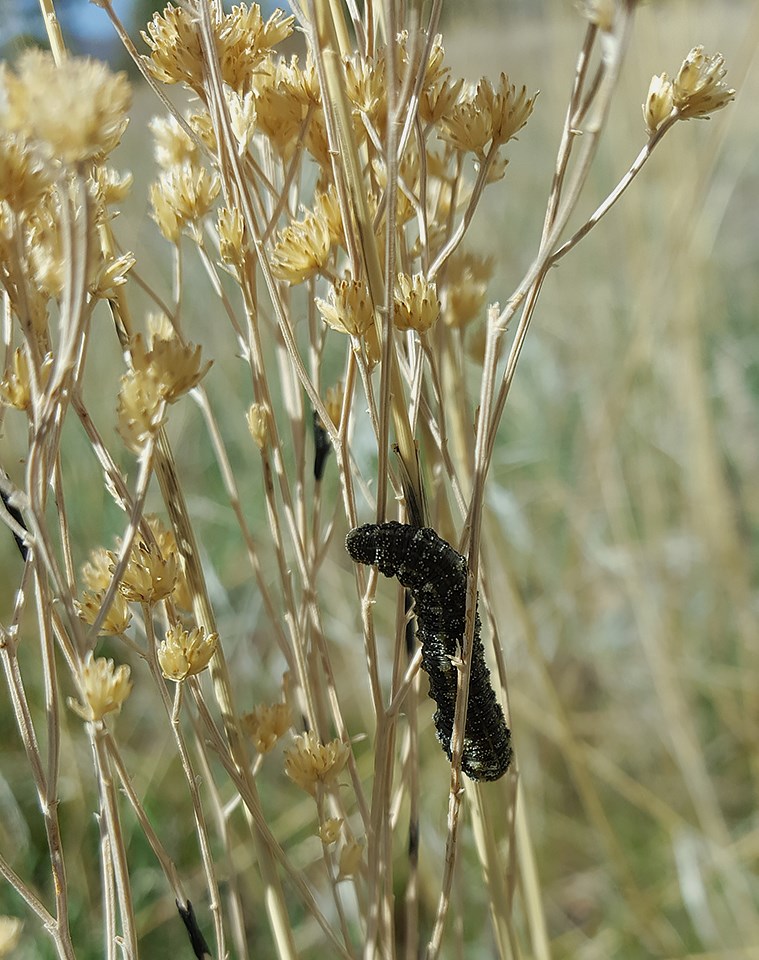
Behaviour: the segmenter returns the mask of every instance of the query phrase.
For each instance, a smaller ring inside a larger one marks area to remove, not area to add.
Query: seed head
[[[131,102],[131,89],[125,73],[112,73],[106,65],[88,58],[69,57],[57,66],[51,54],[36,50],[28,50],[20,58],[15,73],[6,70],[0,78],[0,86],[4,87],[5,103],[3,122],[8,129],[19,133],[38,144],[49,157],[60,159],[65,163],[75,164],[96,156],[108,154],[119,142],[128,122],[126,114]]]
[[[272,268],[274,275],[293,284],[298,284],[311,277],[323,269],[329,259],[331,244],[329,227],[325,217],[308,211],[302,220],[292,222],[280,232],[272,254]]]
[[[195,225],[207,214],[220,191],[220,181],[217,175],[198,165],[186,163],[166,171],[150,186],[150,196],[153,209],[153,216],[163,235],[172,242],[177,242],[183,225]]]
[[[219,241],[219,251],[221,259],[226,262],[238,267],[243,263],[245,252],[245,234],[243,216],[237,207],[230,209],[222,206],[217,213],[217,229]]]
[[[320,838],[324,844],[328,846],[336,842],[339,837],[344,822],[342,818],[329,818],[320,824],[318,833]]]
[[[329,387],[326,392],[325,401],[326,410],[334,424],[338,425],[340,421],[345,391],[343,382],[339,381],[336,385]]]
[[[50,179],[46,169],[30,149],[28,144],[21,136],[3,133],[0,137],[0,202],[4,200],[17,215],[22,215],[29,211],[33,210],[50,185]]]
[[[90,591],[105,591],[112,580],[110,569],[112,562],[111,554],[104,548],[100,547],[90,552],[90,560],[81,567],[81,579]]]
[[[124,702],[131,692],[130,669],[126,664],[115,668],[113,660],[102,658],[95,659],[90,651],[84,662],[79,680],[81,703],[69,699],[69,706],[83,719],[90,722],[100,722],[107,713],[119,712]]]
[[[367,286],[363,281],[355,280],[349,275],[344,279],[338,280],[329,292],[329,300],[316,299],[316,305],[325,322],[333,329],[341,333],[345,333],[353,337],[362,337],[374,321],[374,313],[371,298]]]
[[[147,63],[151,73],[159,81],[168,84],[183,82],[195,90],[202,86],[203,72],[203,61],[198,20],[184,7],[178,8],[168,4],[161,15],[157,11],[147,26],[147,33],[142,32],[143,39],[151,50]]]
[[[285,750],[285,772],[290,779],[303,790],[314,795],[318,784],[325,786],[333,784],[343,769],[349,756],[349,747],[337,738],[323,745],[313,731],[295,737],[293,744]]]
[[[134,452],[139,453],[148,441],[158,430],[163,422],[165,407],[160,385],[150,372],[133,370],[121,377],[121,384],[117,404],[118,430],[123,439]]]
[[[132,359],[135,369],[149,375],[157,382],[160,396],[169,403],[173,403],[196,386],[209,370],[212,361],[201,364],[201,347],[191,343],[183,344],[170,326],[167,332],[152,334],[150,349],[147,349],[142,336],[138,333],[133,339],[131,345]]]
[[[124,634],[130,625],[132,616],[125,598],[117,592],[100,627],[98,636],[120,636]],[[105,592],[105,588],[94,590],[84,590],[79,600],[74,601],[78,616],[84,622],[90,625],[94,623],[101,610]]]
[[[269,753],[290,727],[292,720],[290,707],[286,702],[271,704],[262,704],[255,707],[253,711],[242,716],[243,730],[252,741],[257,751],[262,754]]]
[[[267,414],[264,405],[257,403],[252,403],[248,411],[246,417],[250,434],[254,442],[260,451],[264,451],[267,447],[269,442],[269,431]]]
[[[15,408],[19,410],[30,410],[32,398],[32,385],[26,352],[18,347],[13,354],[13,365],[0,382],[0,404]],[[53,358],[51,354],[47,354],[41,363],[38,373],[38,389],[43,390],[48,383],[53,364]]]
[[[159,166],[166,171],[184,164],[198,165],[200,159],[198,145],[184,130],[173,115],[163,117],[157,116],[152,118],[148,125],[154,139],[154,157]]]
[[[175,585],[177,577],[177,558],[173,554],[165,558],[155,545],[151,547],[141,541],[133,550],[123,574],[119,589],[124,597],[131,602],[154,604],[170,595]],[[113,564],[111,570],[112,574],[117,561],[116,556],[112,554]]]
[[[674,85],[665,72],[660,75],[654,75],[651,80],[647,97],[643,107],[644,118],[648,134],[653,135],[672,114],[674,103]]]
[[[194,676],[204,671],[209,664],[218,646],[218,633],[212,633],[207,636],[203,627],[196,627],[187,632],[180,623],[176,623],[166,631],[165,638],[158,647],[157,656],[163,674],[166,678],[175,682],[181,682],[190,676]]]
[[[397,276],[394,298],[394,323],[399,330],[415,330],[421,333],[430,329],[440,314],[441,306],[438,299],[436,286],[433,282],[427,281],[420,272],[412,277],[402,273]]]
[[[707,117],[712,113],[726,106],[735,96],[735,90],[727,87],[724,81],[726,70],[723,57],[719,54],[705,55],[703,46],[698,46],[692,49],[684,61],[674,81],[673,94],[674,104],[681,118],[686,119]]]

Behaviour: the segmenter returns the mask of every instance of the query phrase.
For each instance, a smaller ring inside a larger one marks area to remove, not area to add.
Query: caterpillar
[[[346,538],[346,549],[355,562],[376,566],[384,576],[397,578],[409,591],[414,601],[418,636],[422,646],[422,666],[429,678],[429,695],[438,706],[433,718],[438,739],[450,761],[457,688],[457,668],[452,659],[460,656],[465,629],[467,578],[467,560],[431,528],[413,526],[391,521],[380,524],[366,524],[350,530]],[[510,732],[492,686],[480,636],[481,624],[476,609],[467,715],[461,768],[472,780],[497,780],[507,771],[511,758]]]

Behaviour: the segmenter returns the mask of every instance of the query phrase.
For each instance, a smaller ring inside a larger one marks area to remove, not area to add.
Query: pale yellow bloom
[[[139,453],[148,441],[158,430],[163,422],[165,405],[160,385],[150,372],[134,370],[122,376],[117,405],[118,429],[123,439],[132,450]]]
[[[106,261],[102,261],[94,281],[90,286],[90,292],[93,297],[101,299],[112,299],[116,294],[117,288],[125,284],[127,280],[127,275],[136,262],[136,258],[130,251],[122,255]]]
[[[222,260],[239,267],[244,260],[245,250],[245,234],[244,221],[241,213],[238,208],[220,207],[217,216],[217,229],[219,241],[219,252]]]
[[[660,75],[654,75],[651,80],[647,97],[643,107],[643,113],[647,131],[652,136],[672,114],[674,103],[674,94],[673,83],[665,72]]]
[[[132,551],[118,588],[126,599],[132,602],[154,604],[170,595],[175,585],[177,577],[177,559],[175,555],[163,556],[156,546],[150,547],[141,540]],[[117,562],[116,556],[112,554],[113,565]]]
[[[123,665],[116,668],[113,661],[102,658],[95,659],[90,651],[85,660],[79,680],[81,703],[70,699],[69,706],[84,720],[94,722],[101,721],[106,714],[119,711],[132,689],[129,666]]]
[[[147,64],[155,79],[167,84],[183,82],[194,88],[198,88],[202,85],[203,71],[203,61],[202,50],[197,19],[184,7],[177,8],[168,3],[162,14],[156,12],[147,26],[147,33],[142,32],[143,39],[151,51]]]
[[[137,334],[131,342],[132,358],[135,369],[153,378],[157,382],[160,396],[169,403],[173,403],[196,386],[209,370],[212,361],[201,364],[201,347],[191,343],[183,344],[170,326],[166,335],[154,334],[151,338],[150,349],[146,349],[145,343],[141,335]]]
[[[262,754],[269,753],[290,727],[292,722],[291,710],[287,703],[257,705],[252,712],[244,714],[242,718],[243,730],[252,741],[257,751]]]
[[[148,125],[154,139],[154,155],[157,163],[164,171],[186,164],[198,165],[200,160],[198,147],[196,143],[184,130],[172,114],[165,117],[157,116],[150,121]]]
[[[275,276],[294,284],[300,283],[321,271],[329,259],[331,244],[329,227],[324,217],[308,211],[302,220],[292,222],[280,232],[272,254],[272,270]]]
[[[209,664],[218,646],[218,633],[212,633],[207,636],[203,627],[195,627],[189,632],[177,622],[166,631],[165,638],[158,647],[157,656],[164,676],[175,682],[181,682],[190,676],[194,676],[202,672]]]
[[[18,347],[12,355],[13,366],[0,381],[0,403],[20,410],[28,410],[31,404],[32,396],[32,386],[26,352]],[[41,363],[38,375],[38,389],[42,392],[48,383],[53,364],[53,355],[47,354]]]
[[[355,280],[349,276],[344,279],[338,280],[329,292],[329,300],[315,299],[316,305],[324,321],[334,330],[355,337],[362,337],[374,321],[374,311],[367,285],[363,281]]]
[[[723,57],[719,54],[709,55],[704,53],[703,45],[692,49],[684,61],[674,81],[673,94],[674,104],[683,119],[702,118],[726,106],[735,96],[735,90],[727,87],[724,81],[726,70]]]
[[[394,325],[401,330],[414,330],[418,332],[425,332],[430,329],[440,314],[441,307],[435,284],[427,280],[420,272],[412,277],[402,273],[397,276],[394,298]]]
[[[320,838],[325,845],[330,845],[336,842],[340,835],[341,830],[344,820],[340,818],[333,817],[326,820],[320,824],[318,833]]]
[[[81,569],[81,577],[87,588],[93,591],[105,591],[111,582],[111,575],[110,568],[112,561],[111,555],[103,546],[91,551],[89,561],[84,564]]]
[[[338,879],[344,879],[352,876],[356,874],[360,866],[363,853],[363,845],[356,841],[350,841],[342,847],[339,858],[339,870]]]
[[[121,594],[117,592],[98,631],[98,636],[120,636],[125,633],[131,623],[132,615],[129,609],[127,601]],[[85,590],[79,599],[73,601],[80,620],[92,626],[100,612],[106,587],[95,590]]]
[[[294,738],[294,743],[285,750],[285,771],[288,777],[303,790],[314,795],[318,784],[325,786],[333,784],[345,766],[350,754],[350,747],[338,739],[322,744],[314,732],[309,732]]]
[[[50,185],[50,178],[48,172],[30,149],[25,140],[21,137],[3,133],[0,137],[0,201],[5,201],[14,212],[22,215],[29,211],[33,210]]]
[[[220,191],[221,184],[217,174],[211,173],[204,167],[188,163],[166,170],[150,187],[150,197],[153,208],[153,216],[165,238],[175,243],[184,225],[194,225],[207,214]]]
[[[251,436],[259,450],[263,451],[268,445],[269,440],[268,419],[265,407],[261,404],[253,403],[250,407],[246,416],[249,430]]]
[[[5,915],[0,917],[0,957],[10,956],[19,943],[24,924],[20,918]]]
[[[177,580],[172,595],[172,599],[182,610],[192,610],[192,596],[184,567],[183,560],[177,545],[175,536],[173,531],[164,525],[160,518],[155,515],[149,515],[145,518],[155,538],[160,553],[165,557],[174,556],[177,562]]]
[[[6,70],[0,82],[4,88],[5,103],[2,120],[8,129],[19,132],[41,145],[49,156],[74,164],[95,156],[108,154],[119,142],[128,122],[126,114],[131,102],[131,89],[125,73],[112,73],[106,65],[88,58],[68,57],[57,66],[51,54],[37,50],[27,50],[19,59],[15,73]]]

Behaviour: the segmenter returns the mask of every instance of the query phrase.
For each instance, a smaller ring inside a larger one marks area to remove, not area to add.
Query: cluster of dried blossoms
[[[282,57],[276,48],[293,34],[295,19],[278,11],[265,21],[257,4],[236,6],[227,14],[192,1],[155,15],[143,35],[149,54],[138,63],[156,86],[183,84],[191,94],[191,109],[156,118],[150,123],[158,172],[149,192],[153,218],[179,263],[189,242],[207,269],[252,369],[253,401],[246,412],[250,436],[263,461],[281,454],[275,411],[263,365],[262,330],[290,361],[332,440],[345,440],[359,366],[377,439],[381,412],[372,394],[372,370],[390,356],[401,371],[415,411],[439,407],[422,433],[438,442],[429,462],[444,451],[445,398],[459,386],[464,338],[477,359],[493,260],[465,249],[466,232],[485,191],[505,176],[508,146],[529,120],[536,98],[505,76],[470,84],[450,74],[440,37],[401,33],[385,45],[364,33],[358,46],[329,61],[314,25],[303,24],[311,44],[305,56]],[[148,470],[172,404],[200,385],[210,365],[184,336],[180,308],[146,317],[144,331],[133,329],[127,294],[136,258],[116,245],[111,224],[132,183],[107,164],[126,127],[131,92],[126,77],[91,61],[30,52],[0,76],[0,278],[15,339],[7,343],[0,403],[26,413],[32,442],[44,445],[28,483],[33,516],[45,517],[43,490],[56,462],[59,426],[79,394],[95,308],[108,304],[127,364],[113,403],[120,437]],[[76,615],[90,630],[76,665],[74,710],[93,725],[119,710],[132,689],[129,668],[92,655],[93,634],[120,638],[178,687],[205,670],[222,651],[216,631],[196,620],[198,600],[186,568],[191,556],[182,537],[137,510],[133,535],[114,551],[96,550],[82,570]],[[343,817],[327,816],[325,794],[340,808],[338,781],[352,757],[346,734],[332,740],[323,728],[333,706],[304,665],[313,640],[309,615],[289,610],[293,697],[254,708],[239,723],[262,760],[304,714],[310,731],[295,738],[285,754],[285,773],[316,802],[324,847],[341,838],[340,877],[358,872],[363,852]],[[694,48],[675,78],[654,77],[643,111],[651,142],[677,120],[708,116],[732,99],[721,58]],[[95,430],[87,428],[119,505],[127,510],[134,504]],[[586,0],[586,14],[600,32],[613,32],[620,7],[611,0]],[[329,350],[345,353],[345,378],[330,387],[321,383],[321,364]],[[297,542],[311,536],[305,510],[292,545],[302,571],[319,551]],[[344,491],[352,483],[351,466],[342,460]],[[290,588],[288,564],[281,563],[284,597]],[[295,324],[302,300],[309,323]],[[68,582],[59,577],[55,589],[62,595]]]

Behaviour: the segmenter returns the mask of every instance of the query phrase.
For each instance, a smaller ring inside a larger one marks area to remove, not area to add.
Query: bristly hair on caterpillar
[[[432,529],[391,521],[381,524],[367,524],[351,530],[346,537],[346,549],[355,562],[376,566],[384,576],[397,578],[409,591],[414,601],[418,637],[422,645],[422,666],[429,676],[429,695],[437,704],[434,721],[439,741],[450,760],[458,678],[454,658],[460,656],[465,628],[467,577],[467,560]],[[507,771],[512,756],[510,732],[492,686],[481,640],[479,616],[476,612],[467,715],[461,768],[472,780],[497,780]]]

